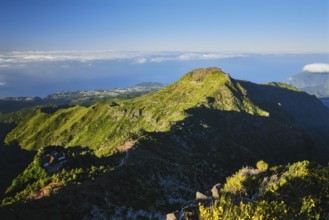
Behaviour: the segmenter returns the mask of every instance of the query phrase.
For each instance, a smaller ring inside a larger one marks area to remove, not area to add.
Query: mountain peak
[[[200,82],[210,78],[219,79],[217,78],[221,77],[225,76],[225,78],[230,79],[230,76],[226,73],[223,72],[220,68],[214,67],[211,67],[207,68],[199,68],[192,71],[184,75],[182,79],[184,80],[195,81]]]
[[[215,72],[222,72],[222,70],[220,68],[216,67],[207,67],[205,68],[201,68],[195,69],[188,73],[187,72],[187,76],[189,74],[194,75],[203,74],[207,74]]]

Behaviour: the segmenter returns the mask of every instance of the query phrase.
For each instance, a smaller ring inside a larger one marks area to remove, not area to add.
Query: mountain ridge
[[[176,122],[182,120],[187,116],[185,112],[189,108],[201,106],[227,111],[244,111],[250,114],[268,117],[270,109],[274,115],[278,114],[285,120],[292,116],[298,125],[305,129],[319,131],[320,127],[328,128],[329,120],[324,116],[328,114],[328,109],[322,108],[318,100],[297,91],[287,90],[281,86],[274,86],[258,85],[243,81],[234,80],[227,74],[216,68],[196,69],[185,75],[175,83],[159,91],[147,94],[128,101],[118,101],[110,104],[102,103],[96,104],[89,107],[77,106],[59,110],[50,115],[42,108],[33,109],[31,113],[35,117],[29,118],[21,123],[7,135],[5,140],[8,144],[16,139],[24,149],[37,149],[42,146],[52,145],[73,146],[88,146],[102,154],[112,154],[115,148],[125,143],[144,130],[148,132],[157,131],[166,131]],[[302,106],[305,99],[319,110],[316,114],[310,107],[298,108],[298,104]],[[314,114],[321,115],[321,120],[308,120]],[[275,96],[275,102],[271,103],[266,100],[268,96]],[[288,118],[282,109],[291,114]],[[286,94],[290,94],[290,99],[285,98]]]
[[[44,207],[33,215],[47,216],[51,213],[59,217],[58,208],[73,218],[95,218],[99,216],[125,218],[141,216],[158,218],[177,209],[194,198],[196,191],[205,191],[212,187],[214,183],[222,181],[231,173],[244,166],[264,160],[273,165],[309,159],[308,160],[327,163],[329,132],[329,110],[316,98],[306,93],[285,88],[283,84],[261,85],[245,81],[236,80],[217,68],[201,68],[188,73],[175,83],[160,90],[129,100],[119,100],[108,103],[100,103],[88,107],[78,106],[65,108],[47,109],[40,107],[24,111],[21,116],[17,113],[11,117],[17,118],[17,125],[5,138],[7,144],[18,143],[23,148],[38,152],[29,166],[16,178],[8,189],[2,207],[11,207],[31,213],[27,207]],[[42,159],[49,145],[60,145],[67,156],[69,162],[56,173],[48,173],[42,166]],[[40,199],[32,199],[40,192],[44,192],[54,186],[60,186],[54,194],[50,193]]]
[[[122,144],[136,134],[143,130],[148,131],[165,131],[170,129],[171,124],[181,120],[187,115],[183,112],[192,107],[203,105],[213,108],[228,111],[232,110],[237,111],[245,111],[252,114],[268,116],[268,113],[253,105],[246,95],[239,83],[231,79],[229,75],[224,73],[219,69],[209,68],[211,69],[198,69],[187,74],[175,83],[157,92],[155,92],[127,101],[118,102],[110,104],[100,103],[89,107],[77,106],[59,110],[49,115],[41,108],[33,109],[33,117],[19,124],[5,139],[7,144],[17,139],[24,149],[36,149],[41,146],[52,145],[88,146],[94,149],[99,149],[104,152],[99,146],[109,146],[111,149]],[[119,132],[120,136],[113,142],[113,135],[119,136],[113,132]],[[106,130],[110,132],[106,135],[102,131]],[[39,136],[45,137],[43,141],[39,139]],[[112,139],[111,143],[107,142],[108,139]],[[107,121],[107,123],[99,123],[102,121]],[[31,130],[37,132],[31,134]],[[128,137],[122,138],[125,134]],[[129,134],[125,133],[129,129]],[[70,132],[73,128],[74,133]]]

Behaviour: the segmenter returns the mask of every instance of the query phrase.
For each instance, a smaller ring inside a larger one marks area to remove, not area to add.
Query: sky
[[[0,48],[7,51],[36,50],[100,50],[107,49],[111,50],[160,51],[219,51],[242,52],[323,52],[329,50],[329,0],[323,0],[191,0],[27,0],[0,0]]]
[[[9,96],[44,96],[52,92],[67,90],[101,89],[127,86],[144,81],[156,81],[164,83],[174,82],[186,72],[198,67],[217,66],[239,78],[256,82],[271,81],[283,81],[292,75],[302,71],[306,65],[320,64],[329,65],[329,0],[178,0],[27,0],[0,0],[0,97]]]

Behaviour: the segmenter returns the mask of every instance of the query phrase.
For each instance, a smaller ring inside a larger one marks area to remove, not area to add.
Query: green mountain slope
[[[23,212],[35,218],[49,216],[56,218],[79,218],[115,217],[119,219],[143,217],[150,219],[163,218],[165,214],[177,209],[195,198],[195,191],[205,192],[216,182],[223,182],[227,176],[242,166],[254,164],[260,160],[265,160],[272,165],[308,159],[323,162],[328,162],[329,111],[318,99],[305,93],[284,88],[281,84],[261,85],[232,79],[229,75],[216,68],[207,68],[192,71],[173,84],[161,90],[130,100],[98,104],[88,107],[77,106],[64,109],[35,108],[25,112],[16,122],[17,126],[6,137],[6,143],[18,142],[24,149],[39,150],[33,161],[13,182],[7,190],[2,208],[9,216],[20,217]],[[42,168],[48,145],[59,145],[64,146],[55,148],[65,152],[68,162],[50,172]],[[10,209],[18,210],[10,215]]]
[[[321,107],[317,99],[302,93],[288,90],[275,86],[258,85],[232,79],[220,70],[215,68],[209,68],[192,71],[177,82],[159,91],[131,100],[108,104],[100,103],[89,107],[77,106],[65,109],[61,109],[50,114],[43,108],[31,109],[33,117],[27,117],[19,123],[17,127],[6,137],[6,144],[16,140],[24,149],[35,150],[43,146],[52,145],[89,147],[97,151],[97,155],[108,155],[113,153],[117,147],[128,141],[138,138],[140,132],[168,131],[172,124],[187,117],[186,110],[198,106],[204,106],[218,110],[244,112],[254,115],[275,117],[282,121],[292,118],[297,125],[313,133],[328,136],[321,131],[328,129],[329,121],[328,110]]]
[[[134,138],[140,132],[144,130],[149,132],[154,131],[165,131],[170,129],[171,123],[184,119],[186,116],[185,110],[199,105],[203,105],[217,109],[228,111],[232,110],[237,111],[245,111],[251,114],[267,116],[269,114],[256,106],[249,100],[240,84],[218,69],[214,68],[205,70],[197,70],[188,74],[176,83],[156,92],[127,101],[120,101],[114,104],[104,104],[102,103],[87,107],[78,106],[70,108],[58,110],[52,114],[48,114],[41,108],[37,108],[32,111],[33,117],[26,117],[26,120],[21,121],[18,125],[7,137],[5,141],[9,143],[16,140],[24,149],[35,150],[43,146],[49,145],[78,146],[89,147],[98,151],[97,153],[106,155],[111,153],[115,147],[119,146],[129,140]]]

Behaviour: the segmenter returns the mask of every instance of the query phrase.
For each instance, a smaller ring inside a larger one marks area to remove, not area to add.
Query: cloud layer
[[[245,56],[241,54],[234,54],[190,52],[151,52],[101,50],[103,51],[30,51],[0,52],[0,97],[3,96],[38,94],[44,95],[54,91],[61,91],[66,89],[95,88],[108,88],[115,85],[118,81],[122,84],[144,81],[157,81],[161,82],[165,78],[166,80],[177,79],[172,68],[176,67],[180,70],[189,71],[196,61],[214,61]],[[151,71],[148,69],[155,68]]]
[[[0,54],[0,68],[7,68],[13,65],[22,64],[34,63],[39,62],[74,61],[83,62],[119,60],[129,60],[135,64],[143,64],[147,62],[155,62],[178,61],[203,60],[208,60],[225,59],[246,56],[242,54],[233,54],[211,53],[206,53],[162,52],[149,52],[127,51],[118,51],[104,50],[102,51],[38,51],[16,52],[4,53]]]
[[[109,51],[103,50],[105,51],[41,51],[13,52],[0,54],[0,65],[8,65],[14,63],[23,63],[40,62],[63,61],[76,61],[85,62],[99,60],[113,60],[128,59],[132,59],[141,56],[140,52],[127,52],[113,51]]]
[[[304,67],[304,71],[315,72],[329,71],[329,65],[327,61],[327,55],[314,55],[310,54],[302,55],[287,55],[237,54],[206,52],[156,52],[120,51],[107,51],[36,51],[14,52],[0,52],[0,97],[11,96],[17,96],[38,95],[43,96],[57,91],[74,90],[104,89],[116,87],[123,87],[146,81],[169,83],[173,82],[187,72],[197,68],[211,66],[218,66],[236,78],[248,80],[256,82],[273,81],[279,81],[285,79],[303,65],[310,64]],[[312,63],[317,59],[319,63]]]
[[[314,64],[309,64],[304,66],[303,71],[308,72],[314,72],[318,73],[325,72],[329,72],[329,64],[323,63],[312,63]]]

